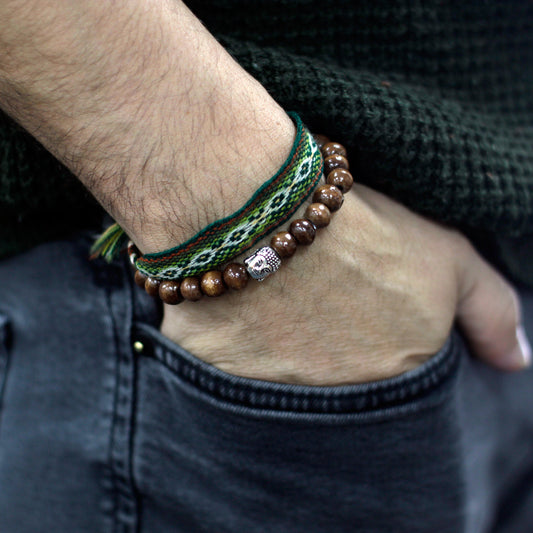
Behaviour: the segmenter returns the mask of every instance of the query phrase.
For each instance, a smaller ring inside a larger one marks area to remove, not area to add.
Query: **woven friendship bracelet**
[[[166,251],[140,256],[135,260],[135,267],[144,275],[161,279],[181,279],[201,274],[212,268],[225,263],[232,258],[249,249],[264,236],[288,220],[307,198],[317,185],[322,175],[323,162],[320,150],[313,137],[305,127],[297,114],[291,113],[297,129],[296,138],[289,156],[277,174],[257,190],[245,205],[230,216],[212,223],[186,242],[172,249]]]
[[[326,177],[326,184],[318,187],[313,194],[313,202],[306,209],[304,218],[293,220],[287,230],[276,233],[270,240],[270,246],[265,246],[257,250],[245,259],[244,263],[230,262],[220,270],[214,269],[206,271],[200,276],[187,277],[181,280],[167,280],[147,276],[134,267],[142,255],[132,242],[128,247],[128,254],[135,271],[135,283],[153,297],[159,297],[164,303],[175,305],[187,300],[194,301],[202,299],[204,295],[208,297],[217,297],[229,290],[242,290],[251,278],[259,281],[278,270],[283,259],[291,257],[296,251],[298,246],[307,246],[313,242],[317,230],[330,224],[331,215],[343,205],[343,195],[349,191],[353,184],[353,178],[350,172],[345,147],[321,135],[314,136],[324,158],[324,173]]]

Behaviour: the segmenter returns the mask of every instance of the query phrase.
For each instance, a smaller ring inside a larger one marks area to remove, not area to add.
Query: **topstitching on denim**
[[[457,371],[462,342],[457,333],[451,335],[442,349],[430,360],[418,368],[395,378],[364,384],[329,387],[291,385],[250,379],[228,374],[198,359],[193,355],[164,337],[154,327],[141,323],[134,323],[133,339],[141,341],[144,346],[144,356],[152,357],[164,365],[186,383],[222,401],[242,407],[301,413],[324,413],[331,414],[358,413],[362,414],[394,407],[412,401],[421,399],[433,393],[451,380]]]
[[[1,431],[1,424],[4,390],[6,385],[8,368],[9,366],[9,349],[10,335],[9,320],[7,316],[1,313],[0,314],[0,433]]]

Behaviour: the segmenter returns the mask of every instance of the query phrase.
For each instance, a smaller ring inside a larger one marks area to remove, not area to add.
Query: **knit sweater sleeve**
[[[326,131],[347,146],[354,161],[353,172],[357,180],[387,193],[417,211],[458,227],[484,230],[510,236],[533,232],[533,128],[517,122],[517,118],[487,112],[440,89],[429,89],[401,78],[347,68],[228,38],[222,38],[223,42],[241,63],[270,90],[276,100],[286,108],[300,111],[305,122],[318,131]]]
[[[482,11],[477,0],[410,2],[354,2],[346,0],[275,0],[252,2],[245,0],[194,0],[187,3],[238,61],[269,90],[276,100],[288,110],[296,110],[314,131],[326,132],[348,146],[354,178],[398,199],[412,209],[468,232],[480,231],[500,238],[533,236],[533,3],[516,0],[485,3]],[[98,212],[93,202],[67,171],[9,120],[0,118],[0,254],[30,236],[52,235],[81,226]],[[62,223],[47,231],[47,223],[60,214]]]

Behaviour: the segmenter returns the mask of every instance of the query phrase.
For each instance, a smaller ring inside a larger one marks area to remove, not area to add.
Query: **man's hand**
[[[362,186],[355,186],[347,195],[344,205],[328,227],[319,231],[312,246],[299,248],[295,256],[285,262],[280,270],[260,284],[251,282],[242,292],[193,303],[186,302],[176,307],[166,306],[162,328],[164,334],[204,360],[230,373],[264,380],[317,385],[332,385],[372,381],[397,375],[421,364],[442,347],[456,317],[476,355],[491,364],[504,370],[517,370],[526,366],[531,351],[517,335],[520,319],[515,292],[474,250],[461,235],[418,216],[385,196]]]

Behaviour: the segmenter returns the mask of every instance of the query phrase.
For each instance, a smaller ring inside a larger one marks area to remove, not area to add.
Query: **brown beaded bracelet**
[[[340,209],[344,200],[343,195],[349,191],[353,184],[353,178],[349,170],[346,149],[341,144],[331,141],[323,135],[313,135],[324,157],[324,173],[326,177],[326,184],[318,187],[313,194],[312,202],[307,208],[303,218],[292,221],[287,231],[278,232],[271,238],[270,247],[261,248],[245,260],[245,265],[234,262],[230,263],[222,270],[210,270],[197,277],[187,277],[181,280],[162,280],[144,275],[135,268],[135,260],[141,254],[133,242],[128,245],[128,254],[135,271],[134,277],[135,283],[153,297],[159,297],[164,303],[175,305],[185,301],[198,301],[204,296],[219,297],[229,289],[240,290],[246,286],[250,277],[261,280],[265,277],[262,270],[258,274],[255,269],[258,262],[263,266],[271,260],[274,264],[271,268],[265,267],[269,274],[279,268],[280,260],[291,257],[296,251],[298,245],[309,245],[315,240],[316,230],[327,226],[330,222],[332,213]]]

